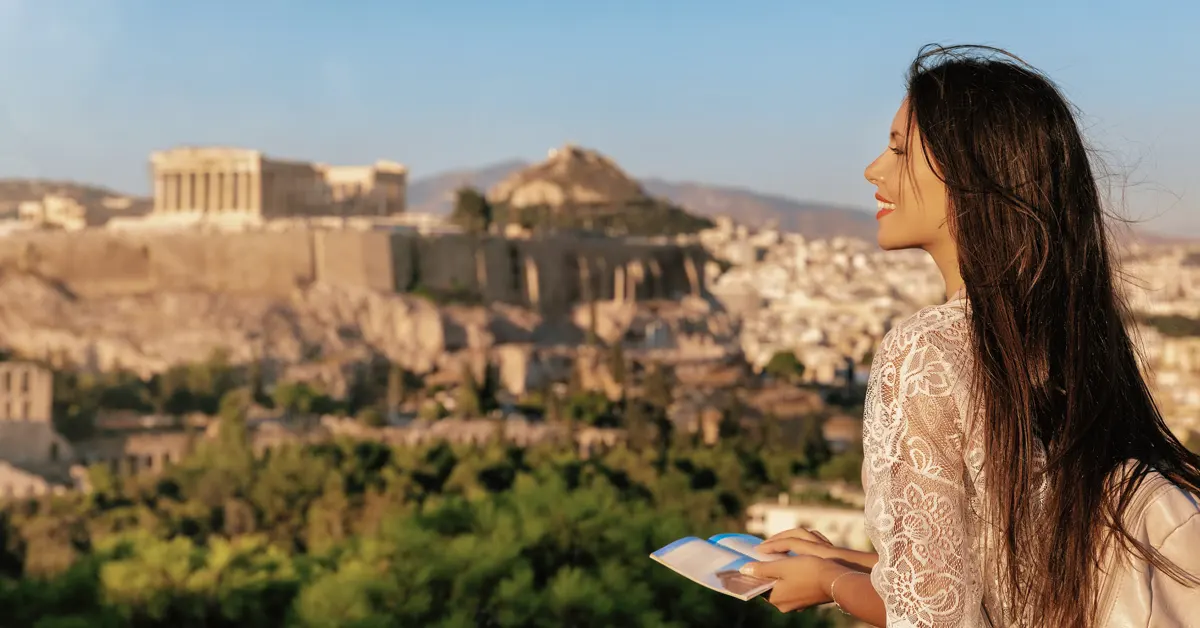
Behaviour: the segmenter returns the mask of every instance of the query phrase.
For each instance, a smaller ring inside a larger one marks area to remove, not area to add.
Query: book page
[[[748,534],[729,533],[715,535],[708,540],[714,543],[759,561],[766,562],[774,561],[789,557],[787,554],[761,552],[756,549],[758,545],[762,543],[764,539]]]
[[[699,584],[742,600],[748,600],[770,589],[775,581],[742,575],[739,570],[742,566],[756,561],[737,552],[696,537],[685,537],[651,554],[651,558]]]

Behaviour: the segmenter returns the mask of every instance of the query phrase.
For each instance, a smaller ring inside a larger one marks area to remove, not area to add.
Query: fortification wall
[[[463,235],[448,235],[428,238],[421,238],[416,241],[418,265],[416,284],[438,292],[467,291],[478,294],[479,288],[475,251],[478,243],[477,239]]]
[[[391,271],[393,279],[393,290],[397,292],[406,292],[412,288],[416,279],[415,273],[419,264],[418,256],[417,238],[411,235],[396,233],[389,238],[390,248]]]
[[[174,233],[156,237],[149,244],[149,259],[157,289],[192,289],[221,292],[278,295],[289,295],[296,287],[310,284],[317,279],[311,235],[307,230],[275,233],[205,234]]]
[[[198,290],[281,295],[315,280],[311,235],[306,232],[217,234],[185,233],[136,234],[88,230],[74,233],[41,233],[12,236],[0,249],[0,265],[34,273],[66,285],[74,292],[86,297],[138,294],[163,290]]]
[[[534,307],[549,314],[566,312],[574,304],[592,298],[673,298],[702,290],[702,248],[647,244],[611,239],[562,236],[522,240],[455,235],[421,237],[404,233],[347,230],[228,233],[146,233],[87,230],[73,233],[47,232],[9,236],[0,246],[0,265],[38,274],[62,283],[80,296],[106,296],[172,290],[198,290],[283,297],[313,282],[362,287],[383,292],[401,292],[422,288],[445,295],[473,296],[487,302],[505,302]]]
[[[150,250],[147,243],[90,230],[74,234],[36,233],[13,236],[0,248],[0,264],[68,284],[76,292],[98,295],[149,292],[155,288],[149,262]]]
[[[317,281],[333,285],[343,285],[363,287],[382,292],[393,292],[396,288],[392,260],[392,233],[377,231],[343,231],[318,231],[313,234],[313,244]]]
[[[526,293],[523,288],[521,260],[521,251],[515,242],[499,238],[494,238],[484,241],[476,254],[476,261],[481,270],[482,288],[482,296],[485,301],[523,304],[527,304]]]

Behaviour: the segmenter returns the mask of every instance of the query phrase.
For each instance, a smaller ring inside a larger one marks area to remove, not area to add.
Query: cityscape
[[[703,0],[587,7],[451,2],[443,6],[102,2],[0,3],[0,76],[10,88],[0,114],[0,422],[0,628],[104,626],[699,627],[862,628],[836,601],[792,612],[707,589],[656,556],[677,541],[811,529],[833,545],[871,554],[862,439],[873,360],[888,332],[949,296],[931,255],[919,249],[884,251],[864,167],[884,148],[907,64],[926,38],[1005,38],[1079,98],[1108,207],[1144,209],[1149,221],[1112,222],[1111,238],[1142,368],[1167,427],[1189,450],[1200,453],[1200,224],[1195,219],[1193,88],[1189,31],[1151,9],[1100,11],[1081,5],[1069,19],[1043,6],[972,8],[763,4],[742,9]],[[764,582],[725,566],[713,578],[747,592]],[[1122,183],[1122,158],[1145,163],[1149,184]],[[1044,13],[1044,23],[1010,19],[1021,8]],[[1115,155],[1114,175],[1098,164]]]
[[[945,298],[936,267],[920,252],[885,253],[858,236],[814,238],[768,226],[746,226],[730,216],[692,216],[666,199],[653,198],[612,159],[593,149],[565,145],[486,190],[457,188],[447,215],[406,211],[406,169],[395,162],[340,168],[271,159],[254,150],[183,147],[151,155],[153,190],[149,197],[120,196],[82,185],[44,184],[44,195],[9,203],[0,314],[6,358],[1,364],[0,493],[17,508],[6,525],[21,541],[9,555],[29,577],[69,573],[120,530],[156,530],[162,544],[233,542],[224,552],[255,557],[277,542],[309,555],[378,531],[393,508],[417,518],[436,493],[475,501],[490,493],[546,489],[540,476],[558,455],[626,479],[604,482],[611,491],[659,468],[660,482],[688,482],[716,510],[705,527],[728,526],[765,536],[798,526],[817,527],[839,545],[867,550],[860,483],[863,397],[873,349],[896,321]],[[1200,447],[1200,274],[1200,246],[1132,240],[1122,250],[1147,369],[1168,424],[1183,441]],[[182,609],[155,611],[109,578],[152,558],[136,555],[99,566],[99,577],[118,614],[164,621]],[[44,506],[56,498],[73,505],[91,531],[81,542]],[[320,610],[293,574],[294,612],[355,613],[345,608]],[[281,530],[279,507],[303,509],[303,520]],[[269,496],[263,483],[294,481],[307,485]],[[249,567],[256,578],[281,577],[273,564]],[[166,596],[179,584],[143,582]],[[317,460],[325,477],[304,475]],[[570,223],[584,215],[605,227]],[[671,490],[650,481],[642,490]]]

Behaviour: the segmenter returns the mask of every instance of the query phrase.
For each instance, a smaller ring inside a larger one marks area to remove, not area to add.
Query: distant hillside
[[[708,216],[728,215],[748,225],[759,226],[774,223],[786,230],[798,231],[812,237],[849,236],[872,239],[875,232],[874,220],[866,211],[814,202],[807,202],[758,193],[743,189],[694,183],[681,183],[652,178],[640,182],[649,194],[663,197],[697,215]],[[411,211],[447,214],[452,210],[454,191],[462,185],[470,185],[482,191],[488,190],[510,176],[529,167],[527,162],[513,160],[474,170],[463,170],[445,173],[413,181],[409,188],[409,206]]]
[[[407,193],[408,211],[422,213],[449,214],[453,208],[454,197],[456,190],[463,186],[470,186],[485,192],[514,173],[531,166],[528,162],[517,160],[510,160],[474,170],[461,170],[444,173],[414,180],[410,183]]]
[[[0,215],[13,214],[21,202],[41,199],[48,194],[56,194],[72,198],[86,206],[98,206],[105,198],[129,196],[120,192],[100,186],[72,182],[35,179],[0,179]]]
[[[757,227],[775,224],[781,229],[801,233],[808,237],[821,238],[843,236],[874,240],[876,231],[876,224],[873,216],[862,210],[820,202],[794,200],[786,197],[759,193],[745,189],[688,182],[680,183],[647,178],[641,182],[651,194],[665,197],[694,213],[707,216],[728,215],[742,223]]]

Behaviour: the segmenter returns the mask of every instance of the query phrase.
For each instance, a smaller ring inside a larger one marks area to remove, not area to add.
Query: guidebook
[[[776,580],[752,577],[741,574],[739,569],[748,563],[773,561],[788,557],[788,554],[771,554],[759,552],[755,549],[764,540],[748,534],[719,534],[707,539],[686,536],[650,554],[652,559],[701,585],[742,600],[749,600],[771,589]]]

